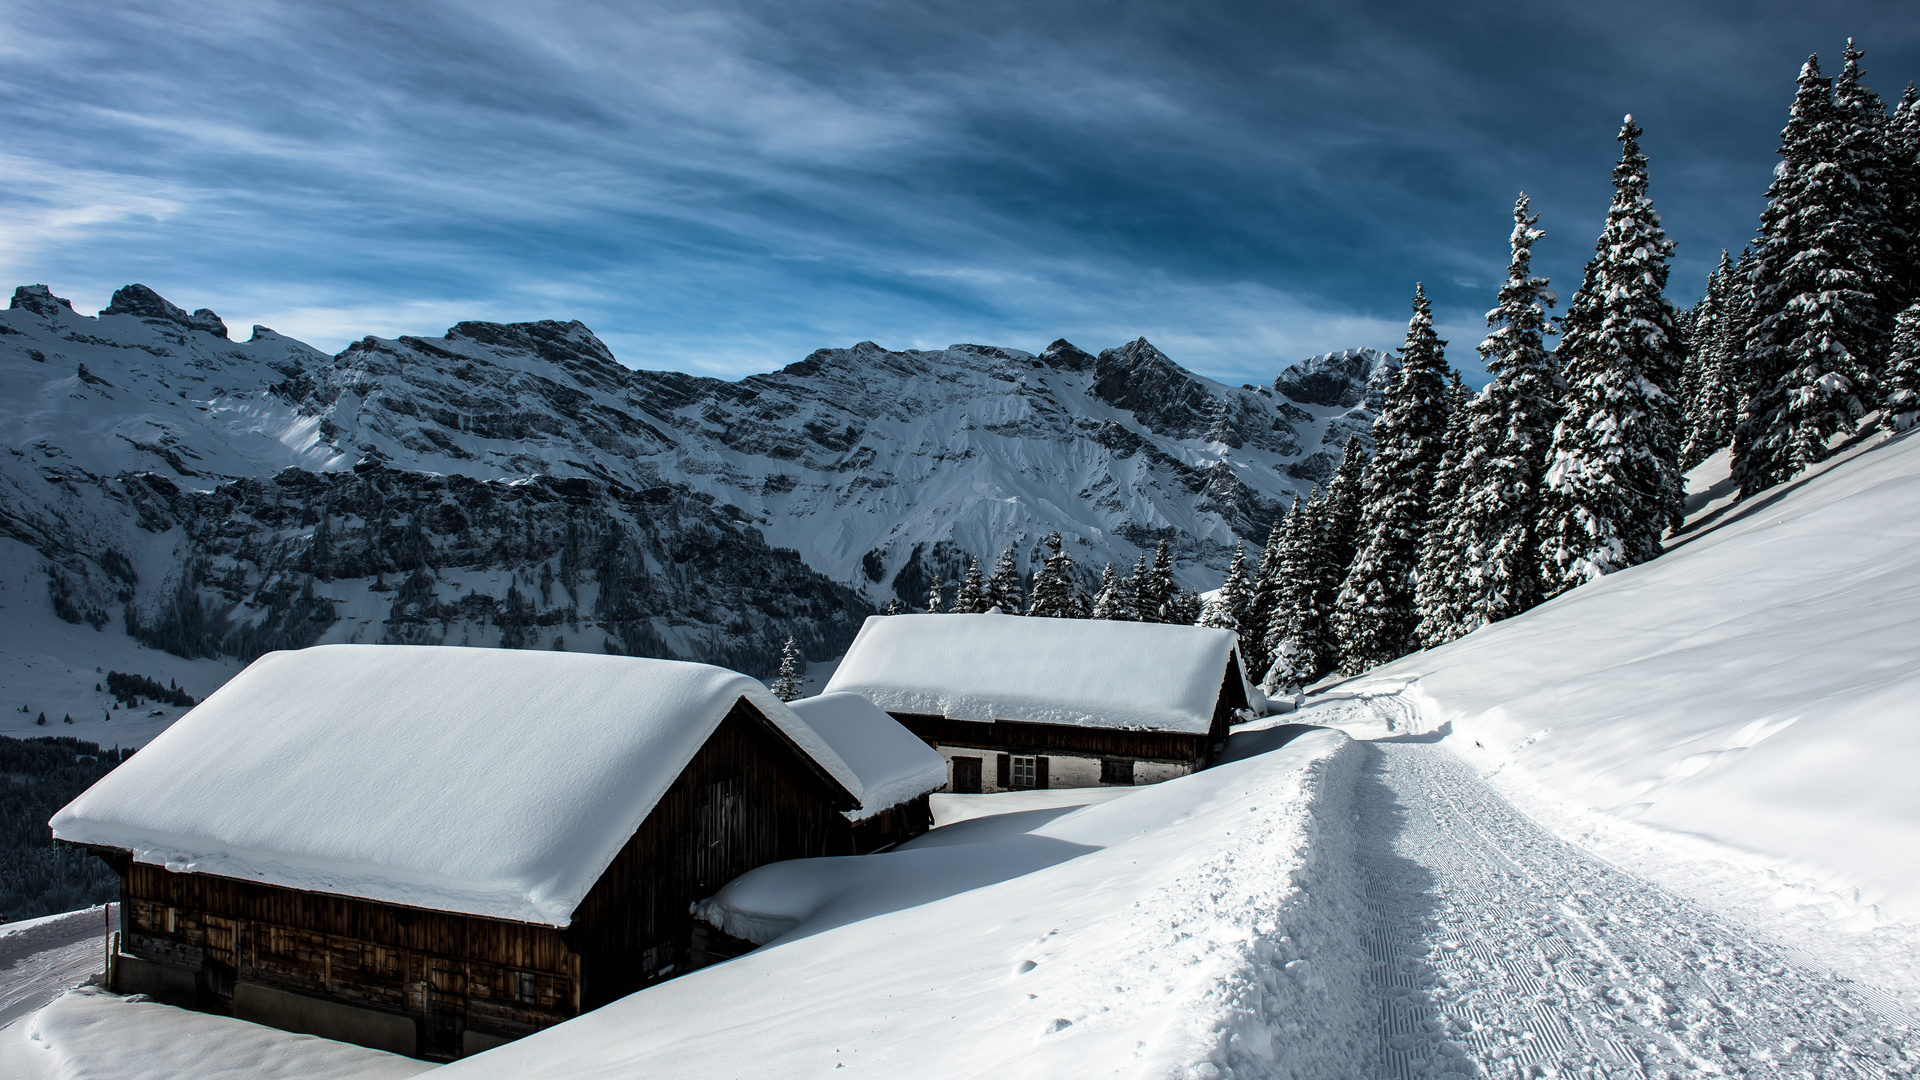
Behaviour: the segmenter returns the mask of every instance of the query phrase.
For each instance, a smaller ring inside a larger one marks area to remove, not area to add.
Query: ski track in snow
[[[104,966],[104,917],[97,907],[38,920],[16,932],[0,936],[0,1030],[39,1009],[70,988],[83,984]]]
[[[1880,995],[1803,963],[1792,953],[1723,923],[1687,901],[1555,838],[1512,807],[1463,761],[1427,736],[1400,736],[1368,743],[1355,805],[1369,919],[1367,944],[1379,1003],[1379,1076],[1397,1079],[1468,1077],[1895,1077],[1920,1075],[1910,1021]],[[1377,697],[1367,704],[1382,712],[1404,703]]]

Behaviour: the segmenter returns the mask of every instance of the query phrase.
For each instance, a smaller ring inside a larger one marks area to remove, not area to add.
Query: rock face
[[[1349,350],[1290,366],[1271,387],[1227,387],[1187,372],[1143,339],[1095,355],[1059,340],[1038,355],[976,344],[898,353],[866,341],[735,382],[627,368],[580,322],[460,323],[440,337],[364,338],[333,357],[261,327],[237,343],[210,310],[189,313],[136,284],[91,319],[41,286],[20,287],[0,323],[0,543],[45,574],[53,612],[183,654],[240,656],[325,641],[436,642],[595,650],[705,660],[764,675],[789,633],[815,659],[840,653],[863,617],[892,597],[919,606],[929,587],[1010,546],[1030,569],[1042,538],[1058,528],[1089,579],[1109,560],[1124,569],[1162,538],[1174,540],[1184,583],[1212,588],[1236,539],[1258,544],[1287,501],[1329,473],[1347,437],[1364,434],[1393,363],[1371,350]]]

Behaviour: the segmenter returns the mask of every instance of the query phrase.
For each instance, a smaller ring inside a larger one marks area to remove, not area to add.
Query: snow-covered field
[[[668,1075],[758,1076],[833,1075],[912,1076],[1272,1075],[1280,1059],[1293,1077],[1351,1077],[1372,1043],[1364,961],[1355,931],[1361,908],[1353,879],[1348,808],[1357,748],[1337,732],[1318,732],[1270,753],[1082,807],[1040,806],[961,820],[884,855],[780,864],[746,875],[727,890],[739,911],[794,927],[752,954],[657,986],[562,1026],[447,1067],[443,1076],[575,1077]]]
[[[1724,500],[1725,456],[1708,461],[1690,479],[1699,504],[1677,548],[1655,562],[1604,578],[1516,618],[1333,688],[1298,719],[1337,723],[1360,737],[1430,731],[1494,782],[1505,796],[1552,830],[1809,955],[1811,959],[1896,994],[1909,1014],[1920,1012],[1920,666],[1920,443],[1910,435],[1884,442],[1868,439],[1799,481],[1742,504]]]

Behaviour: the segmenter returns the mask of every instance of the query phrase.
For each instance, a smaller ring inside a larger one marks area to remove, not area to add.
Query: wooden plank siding
[[[1131,759],[1201,767],[1210,762],[1227,736],[1236,710],[1249,706],[1237,658],[1230,655],[1213,709],[1209,731],[1203,734],[1181,732],[1040,723],[996,719],[989,722],[947,718],[942,715],[898,712],[890,714],[930,746],[966,747],[1024,755],[1062,754],[1115,759]]]
[[[125,851],[97,850],[122,876],[122,950],[133,956],[197,970],[200,1008],[229,1012],[236,978],[415,1019],[422,1057],[459,1057],[467,1030],[507,1039],[530,1034],[722,954],[706,947],[693,954],[694,923],[688,908],[746,870],[782,859],[855,853],[859,838],[840,811],[856,808],[858,801],[743,698],[722,721],[588,893],[565,928],[487,918],[135,864]],[[904,804],[884,828],[887,833],[931,824],[923,795],[918,813]]]

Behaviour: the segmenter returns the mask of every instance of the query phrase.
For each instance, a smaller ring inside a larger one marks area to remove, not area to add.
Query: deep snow
[[[859,800],[861,782],[824,741],[758,681],[709,665],[602,655],[435,647],[337,645],[266,655],[53,817],[56,838],[132,850],[137,861],[305,889],[561,927],[720,721],[745,697]]]
[[[1693,473],[1694,515],[1667,556],[1578,588],[1526,614],[1336,686],[1318,700],[1373,705],[1344,719],[1311,706],[1300,718],[1339,722],[1358,736],[1434,732],[1538,820],[1648,877],[1901,998],[1908,1012],[1920,1012],[1920,745],[1920,509],[1920,439],[1861,440],[1832,462],[1775,491],[1737,505],[1726,499],[1724,454]]]
[[[789,702],[790,709],[841,758],[858,779],[861,807],[845,814],[851,820],[859,821],[946,785],[946,765],[943,757],[866,699],[853,694],[831,693]]]
[[[797,925],[765,948],[649,989],[557,1028],[448,1066],[445,1076],[584,1077],[700,1073],[723,1076],[863,1075],[912,1076],[1275,1075],[1278,1054],[1292,1078],[1349,1078],[1370,1047],[1364,971],[1356,936],[1360,908],[1345,825],[1356,747],[1336,731],[1302,736],[1284,748],[1081,808],[1040,808],[969,818],[882,855],[776,864],[742,877],[734,893],[757,893]]]
[[[868,617],[828,684],[828,692],[855,692],[891,712],[932,714],[985,722],[996,720],[1204,733],[1209,730],[1229,658],[1235,655],[1237,637],[1230,631],[1204,627],[1082,619],[1035,618],[997,614],[917,614]]]

